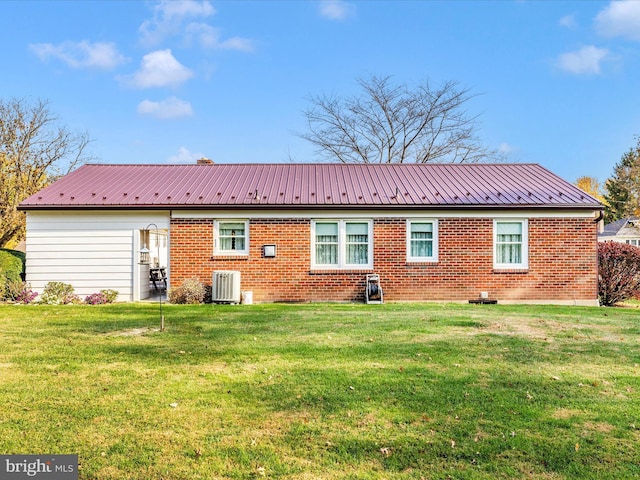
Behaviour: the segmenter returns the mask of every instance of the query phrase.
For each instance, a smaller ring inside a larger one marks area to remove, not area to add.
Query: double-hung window
[[[438,258],[437,227],[437,220],[416,220],[407,220],[407,262],[437,262]]]
[[[368,220],[325,220],[312,221],[312,268],[341,269],[339,268],[367,269],[372,268],[372,222]]]
[[[528,224],[527,220],[510,220],[494,220],[494,268],[499,269],[528,269]]]
[[[214,221],[214,253],[221,255],[248,255],[249,251],[248,238],[248,221],[233,220],[225,221]]]

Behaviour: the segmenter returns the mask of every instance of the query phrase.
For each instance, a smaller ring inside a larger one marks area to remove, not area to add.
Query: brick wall
[[[361,301],[364,296],[365,277],[368,272],[380,274],[386,300],[466,300],[478,297],[480,291],[486,291],[497,300],[597,300],[596,226],[591,219],[534,218],[529,220],[529,270],[498,271],[493,269],[493,219],[445,218],[438,221],[439,257],[436,264],[406,263],[406,224],[404,219],[389,218],[374,220],[374,268],[370,271],[311,271],[310,266],[310,219],[251,219],[249,228],[250,250],[248,257],[213,256],[213,219],[172,219],[170,235],[171,284],[175,286],[187,278],[197,278],[210,286],[213,270],[240,270],[242,290],[251,290],[255,302],[289,301]],[[276,258],[262,258],[263,244],[277,244]]]

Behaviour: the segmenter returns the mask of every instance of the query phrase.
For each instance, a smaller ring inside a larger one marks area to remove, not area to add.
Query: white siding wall
[[[26,262],[27,281],[35,291],[41,293],[48,282],[57,281],[71,284],[81,298],[107,288],[119,291],[118,301],[139,300],[139,273],[139,232],[152,222],[160,228],[169,228],[169,212],[117,211],[54,212],[30,211],[27,215]]]

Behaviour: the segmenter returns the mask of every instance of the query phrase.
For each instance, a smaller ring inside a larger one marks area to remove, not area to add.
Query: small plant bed
[[[397,304],[371,305],[165,305],[166,331],[158,331],[158,306],[142,304],[0,306],[0,404],[0,451],[6,453],[78,453],[81,479],[249,479],[253,478],[374,479],[618,479],[639,477],[640,405],[640,310],[632,308],[593,308],[538,306]]]

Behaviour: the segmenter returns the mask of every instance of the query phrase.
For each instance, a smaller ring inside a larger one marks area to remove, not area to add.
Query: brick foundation
[[[187,278],[196,278],[210,286],[213,270],[237,270],[241,272],[241,289],[252,291],[254,302],[363,301],[366,273],[379,273],[386,300],[423,301],[441,300],[464,301],[478,297],[481,291],[489,291],[490,297],[503,301],[595,301],[597,296],[596,226],[592,219],[564,218],[533,218],[529,220],[529,268],[525,271],[499,271],[493,269],[493,220],[489,218],[445,218],[438,221],[439,257],[436,264],[406,263],[406,224],[403,218],[374,219],[374,268],[370,270],[348,270],[316,271],[310,269],[310,219],[251,219],[249,228],[250,246],[249,256],[213,256],[213,219],[171,219],[170,238],[170,262],[171,284],[175,286]],[[266,244],[277,244],[276,258],[262,258],[262,247]]]

